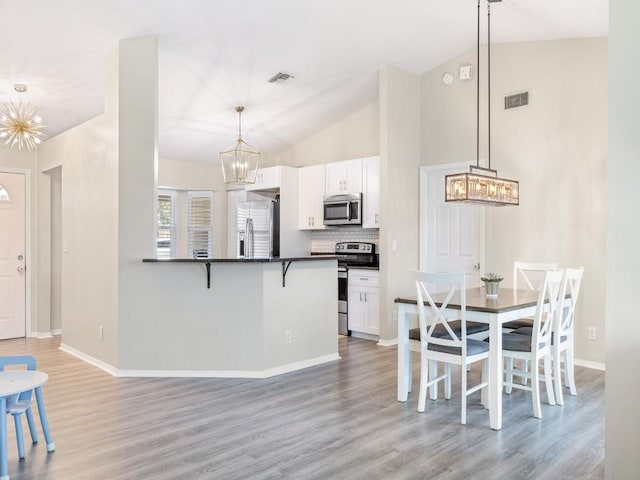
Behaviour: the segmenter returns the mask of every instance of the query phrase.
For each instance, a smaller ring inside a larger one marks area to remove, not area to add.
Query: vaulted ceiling
[[[0,0],[0,101],[16,98],[14,83],[28,83],[29,89],[22,97],[38,105],[46,122],[48,136],[53,136],[103,112],[105,57],[120,39],[149,34],[157,35],[159,46],[159,154],[164,158],[217,162],[218,153],[234,140],[237,130],[236,105],[244,105],[243,132],[252,145],[264,152],[278,152],[372,101],[378,95],[378,68],[387,63],[419,75],[476,45],[476,0],[244,0]],[[492,42],[523,41],[608,35],[608,0],[505,0],[492,4]],[[295,76],[284,84],[267,83],[277,71]]]

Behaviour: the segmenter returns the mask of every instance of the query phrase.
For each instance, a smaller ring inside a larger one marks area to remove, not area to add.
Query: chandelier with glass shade
[[[235,110],[238,114],[238,139],[224,151],[219,153],[222,167],[224,182],[227,184],[233,184],[242,185],[255,183],[257,171],[261,154],[242,139],[242,124],[241,115],[244,110],[244,106],[237,106]]]
[[[490,91],[490,4],[502,0],[488,0],[487,6],[488,42],[487,48],[488,80],[488,168],[480,167],[479,152],[479,75],[480,53],[480,0],[478,0],[477,29],[477,72],[476,76],[477,92],[476,98],[477,102],[476,109],[476,165],[470,165],[468,173],[449,174],[445,176],[445,202],[452,202],[476,204],[491,206],[514,206],[519,204],[519,182],[498,177],[497,170],[491,169],[491,161],[490,104],[491,100]]]

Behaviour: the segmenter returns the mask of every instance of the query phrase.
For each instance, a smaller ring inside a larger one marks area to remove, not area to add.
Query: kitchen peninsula
[[[154,283],[156,290],[149,300],[156,303],[155,316],[148,321],[149,329],[145,334],[145,345],[152,345],[153,351],[132,360],[135,367],[130,371],[117,372],[123,376],[192,376],[264,378],[339,359],[337,333],[337,261],[335,256],[311,256],[307,257],[248,259],[143,259],[163,281]]]

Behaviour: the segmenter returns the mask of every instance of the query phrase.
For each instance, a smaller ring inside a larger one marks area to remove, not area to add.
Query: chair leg
[[[529,361],[527,360],[521,360],[520,363],[521,370],[525,372],[528,372],[529,368]],[[527,385],[528,380],[526,376],[521,376],[521,385]]]
[[[445,363],[445,372],[446,376],[445,381],[445,399],[450,401],[451,397],[451,387],[452,381],[451,383],[452,378],[451,373],[451,364]]]
[[[419,399],[418,408],[418,412],[425,412],[427,389],[428,382],[429,374],[428,376],[429,368],[429,361],[425,359],[423,354],[421,361],[420,378]]]
[[[467,393],[467,371],[465,365],[461,365],[461,424],[466,425],[466,415]]]
[[[546,388],[548,399],[549,405],[556,405],[555,397],[554,393],[553,376],[551,358],[551,353],[544,356],[544,372]]]
[[[20,459],[24,459],[25,455],[23,439],[22,425],[21,420],[21,414],[13,414],[14,422],[15,423],[16,437],[18,451],[18,455]]]
[[[534,417],[541,418],[540,390],[539,385],[540,378],[539,377],[539,367],[537,361],[532,361],[531,368],[531,386]]]
[[[436,361],[432,360],[428,361],[429,371],[429,377],[433,379],[438,378],[438,369],[439,363]],[[433,382],[429,389],[430,391],[430,396],[431,400],[437,400],[438,394],[439,382]]]
[[[38,443],[38,436],[33,416],[32,409],[28,408],[25,413],[26,415],[29,428],[32,440],[33,445],[34,444]]]
[[[573,347],[571,346],[565,350],[565,356],[564,360],[565,366],[565,371],[566,385],[569,387],[571,396],[576,396],[577,392],[575,383],[574,366],[574,360]]]
[[[507,370],[505,386],[506,385],[505,391],[508,395],[512,393],[513,378],[514,358],[507,358]]]
[[[560,353],[559,349],[554,346],[553,351],[553,363],[552,367],[553,373],[553,382],[555,390],[555,395],[556,401],[558,405],[564,405],[562,387],[562,366],[560,360]],[[566,369],[566,362],[565,367]]]
[[[488,382],[488,359],[484,359],[481,363],[482,367],[481,376],[481,381],[483,384]],[[488,408],[489,403],[488,399],[489,395],[488,387],[481,388],[481,402],[484,407]]]

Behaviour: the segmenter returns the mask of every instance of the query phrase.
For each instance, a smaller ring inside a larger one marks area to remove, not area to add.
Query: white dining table
[[[488,383],[488,401],[483,395],[483,404],[489,408],[491,429],[498,430],[502,428],[502,399],[503,377],[502,346],[502,323],[531,316],[535,313],[539,292],[532,290],[519,290],[504,288],[498,289],[498,297],[486,297],[485,288],[466,289],[466,320],[489,324],[489,337],[490,341]],[[397,400],[406,403],[411,387],[412,366],[409,339],[409,331],[412,325],[411,318],[417,318],[417,302],[415,296],[395,298],[398,327],[398,361]],[[449,304],[448,310],[460,310],[459,294]],[[435,300],[440,300],[436,294]]]
[[[47,374],[43,372],[34,370],[7,370],[5,371],[0,371],[0,480],[9,480],[7,453],[7,398],[20,393],[34,390],[35,394],[38,411],[47,446],[47,451],[51,452],[55,450],[55,446],[49,429],[41,388],[43,384],[47,382],[48,378]]]

